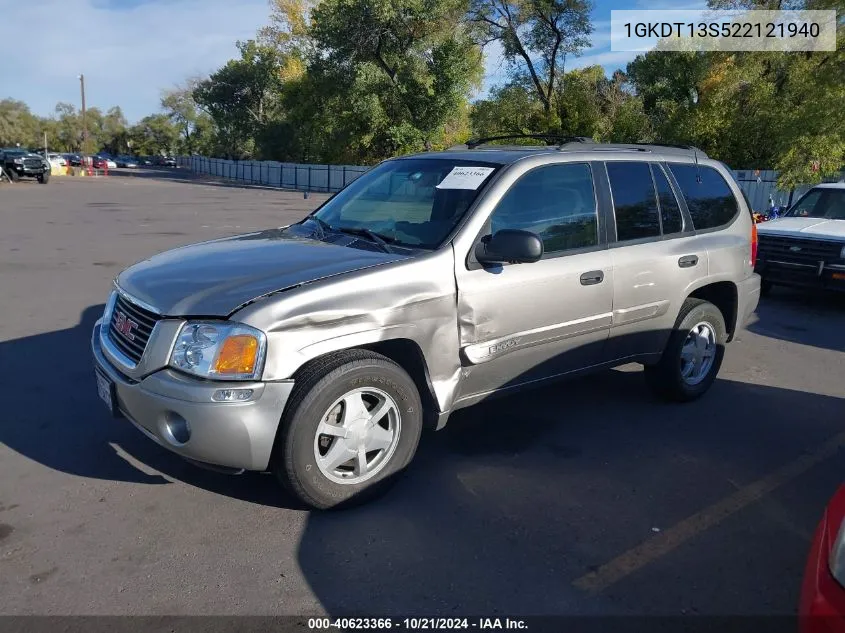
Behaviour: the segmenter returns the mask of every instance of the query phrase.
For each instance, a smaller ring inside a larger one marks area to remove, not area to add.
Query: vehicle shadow
[[[813,481],[801,487],[790,504],[764,505],[769,539],[718,542],[694,570],[686,563],[670,570],[673,582],[626,584],[592,597],[573,587],[572,581],[654,535],[654,530],[669,527],[810,451],[842,432],[843,399],[719,378],[704,398],[681,406],[658,402],[644,387],[641,370],[628,366],[589,377],[488,401],[456,413],[444,431],[425,435],[414,464],[385,497],[363,506],[342,511],[310,514],[300,537],[296,561],[308,585],[330,615],[481,615],[677,613],[677,606],[695,596],[701,609],[718,602],[724,613],[744,613],[762,604],[776,604],[789,613],[797,595],[800,573],[773,585],[759,585],[758,578],[781,578],[784,564],[802,569],[812,529],[835,485]],[[0,424],[0,441],[17,453],[46,467],[81,477],[158,485],[175,480],[226,496],[280,509],[300,509],[299,504],[281,491],[271,475],[250,474],[234,477],[198,469],[150,441],[124,420],[111,420],[97,396],[90,359],[89,336],[103,305],[88,307],[73,328],[0,342],[0,381],[15,398],[7,401]],[[724,557],[748,556],[754,571],[732,579],[731,591],[722,592]],[[76,359],[55,365],[49,382],[31,379],[44,373],[44,358]],[[739,534],[755,534],[761,526],[741,524]],[[779,556],[769,556],[772,543],[777,543]],[[706,597],[700,594],[701,583],[712,589]]]
[[[197,468],[147,439],[125,419],[112,419],[97,396],[90,345],[90,337],[94,323],[102,314],[104,307],[101,303],[84,310],[77,325],[71,328],[0,342],[0,384],[16,397],[6,401],[0,421],[0,441],[17,453],[55,470],[78,476],[106,480],[162,485],[174,479],[225,495],[268,506],[298,508],[299,504],[281,491],[272,477],[255,473],[234,477]],[[67,359],[53,365],[49,382],[31,378],[44,375],[44,359]]]
[[[845,318],[845,293],[823,292],[811,292],[797,289],[775,286],[768,295],[761,300],[757,310],[758,319],[747,326],[748,330],[756,334],[782,340],[841,352],[845,352],[845,328],[831,328],[828,322],[831,316]]]
[[[612,370],[590,377],[488,402],[457,413],[446,428],[424,442],[408,474],[382,500],[345,511],[311,514],[299,546],[299,566],[325,609],[334,616],[373,614],[410,615],[624,615],[650,613],[679,614],[684,606],[693,605],[703,613],[790,613],[794,608],[812,529],[842,476],[835,474],[830,483],[805,482],[790,505],[762,499],[756,517],[744,518],[726,536],[697,539],[696,551],[683,558],[658,561],[656,576],[642,575],[593,597],[573,587],[574,580],[748,484],[764,476],[840,433],[844,399],[719,379],[703,399],[684,405],[658,403],[644,388],[640,371]],[[813,422],[798,430],[795,424],[795,411],[811,412]],[[747,559],[746,572],[726,572],[733,561]],[[781,578],[761,589],[758,578]],[[766,555],[776,543],[778,556]]]

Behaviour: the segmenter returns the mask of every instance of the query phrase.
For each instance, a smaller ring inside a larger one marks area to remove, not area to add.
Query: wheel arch
[[[327,357],[354,350],[365,350],[379,354],[393,361],[409,374],[416,386],[423,406],[424,424],[433,428],[438,424],[441,412],[425,357],[421,348],[417,342],[411,339],[399,337],[363,343],[341,349],[336,349],[311,358],[297,369],[293,376],[294,381],[316,363],[320,362]]]
[[[722,280],[707,283],[692,290],[686,297],[701,299],[710,302],[718,308],[724,317],[729,342],[733,340],[736,330],[738,306],[738,286],[732,281]]]

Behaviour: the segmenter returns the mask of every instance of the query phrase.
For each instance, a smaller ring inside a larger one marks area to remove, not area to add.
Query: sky
[[[34,113],[43,116],[52,114],[58,101],[80,104],[79,73],[85,76],[87,106],[105,109],[119,104],[130,123],[159,110],[160,93],[192,76],[206,76],[236,55],[235,41],[254,37],[257,30],[268,22],[269,0],[0,0],[0,36],[5,53],[0,63],[0,99],[9,97],[27,102]],[[610,10],[615,9],[664,9],[699,8],[705,4],[703,0],[594,0],[592,47],[567,64],[567,70],[595,64],[603,66],[608,74],[632,61],[636,53],[610,51]],[[484,85],[479,96],[506,79],[507,69],[498,46],[487,47]]]

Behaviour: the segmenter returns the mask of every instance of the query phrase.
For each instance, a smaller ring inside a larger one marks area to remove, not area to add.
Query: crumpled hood
[[[227,316],[244,304],[266,294],[323,278],[402,259],[403,256],[335,245],[285,234],[281,228],[196,244],[167,251],[140,262],[123,271],[117,278],[118,285],[127,293],[155,307],[168,316]]]
[[[799,217],[783,217],[766,222],[757,225],[759,234],[764,235],[776,235],[828,239],[832,238],[845,240],[845,220],[827,220],[823,218]]]

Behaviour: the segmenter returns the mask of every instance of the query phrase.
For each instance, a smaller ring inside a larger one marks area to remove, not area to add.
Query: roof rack
[[[666,154],[693,156],[704,159],[708,158],[707,154],[699,148],[689,145],[666,144],[658,143],[569,143],[560,146],[559,151],[618,151],[651,152]]]
[[[475,149],[480,146],[488,143],[492,141],[515,139],[532,139],[545,141],[546,146],[556,145],[561,146],[568,143],[594,143],[593,139],[588,137],[547,134],[541,134],[514,134],[491,136],[468,140],[466,143],[466,149]],[[524,147],[532,147],[530,146],[521,146]]]
[[[507,150],[537,150],[555,147],[560,151],[616,151],[649,152],[678,155],[692,156],[704,159],[708,158],[707,154],[699,148],[691,145],[650,142],[624,143],[599,143],[589,137],[548,134],[541,134],[515,134],[501,135],[471,139],[463,145],[455,145],[449,150],[471,150],[480,148],[484,146],[488,149]],[[532,139],[545,141],[545,145],[487,145],[492,141],[508,140],[509,139]]]

